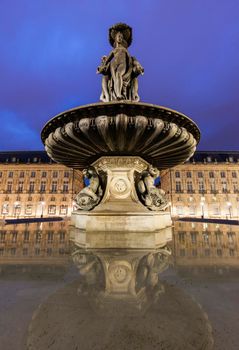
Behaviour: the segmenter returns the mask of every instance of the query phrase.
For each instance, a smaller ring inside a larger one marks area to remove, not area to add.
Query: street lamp
[[[232,206],[231,202],[228,201],[227,204],[229,213],[230,219],[232,218],[231,211],[231,206]]]
[[[201,218],[204,218],[204,208],[205,202],[204,204],[205,200],[205,197],[201,197],[201,202],[200,202],[202,214],[201,213]]]
[[[16,201],[14,203],[14,217],[16,217],[17,211],[18,206],[19,208],[19,203],[20,202]]]
[[[41,218],[43,218],[44,207],[45,203],[44,201],[41,201],[41,207],[42,209],[41,214]]]
[[[202,211],[201,217],[203,220],[204,216],[204,202],[202,201],[200,202],[201,206],[201,213]]]

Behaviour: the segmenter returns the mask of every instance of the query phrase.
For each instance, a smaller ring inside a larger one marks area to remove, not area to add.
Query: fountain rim
[[[165,121],[174,122],[178,125],[186,128],[190,132],[191,132],[198,144],[200,140],[200,129],[194,121],[184,114],[175,110],[163,106],[142,102],[135,102],[124,100],[122,101],[100,102],[78,106],[60,113],[51,118],[44,126],[41,132],[41,139],[44,145],[45,141],[51,132],[55,131],[57,127],[62,127],[66,124],[74,121],[74,114],[79,111],[81,115],[77,115],[76,120],[101,116],[113,116],[119,114],[124,113],[124,109],[128,109],[129,115],[137,115],[154,118],[159,118]]]

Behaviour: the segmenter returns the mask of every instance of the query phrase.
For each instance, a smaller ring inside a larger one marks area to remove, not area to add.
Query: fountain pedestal
[[[105,173],[106,182],[103,196],[100,203],[91,211],[81,211],[77,210],[72,213],[72,224],[77,228],[89,232],[151,232],[155,232],[172,225],[171,218],[169,211],[151,211],[141,203],[136,192],[135,183],[137,176],[149,167],[149,163],[139,157],[134,156],[128,157],[116,157],[101,157],[92,164],[98,173]]]

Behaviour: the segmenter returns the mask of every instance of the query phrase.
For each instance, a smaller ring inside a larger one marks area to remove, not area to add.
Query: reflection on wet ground
[[[98,235],[85,236],[69,229],[66,221],[29,224],[7,225],[0,227],[0,349],[8,350],[13,349],[58,349],[204,349],[238,349],[239,295],[238,261],[239,226],[186,222],[175,222],[171,236],[168,230],[161,234],[140,236],[133,234],[128,238],[123,249],[112,249],[112,246],[122,246],[122,235],[112,234],[103,248],[104,236]]]

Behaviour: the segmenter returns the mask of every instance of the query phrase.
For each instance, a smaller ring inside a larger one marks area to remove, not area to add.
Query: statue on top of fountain
[[[136,59],[130,55],[127,49],[130,45],[132,41],[132,28],[127,25],[122,23],[118,23],[109,29],[109,39],[110,43],[114,48],[108,56],[103,56],[101,64],[97,69],[97,73],[103,74],[102,83],[102,92],[100,98],[102,102],[116,101],[122,100],[139,101],[138,88],[138,83],[137,78],[139,75],[144,73],[144,69]]]

